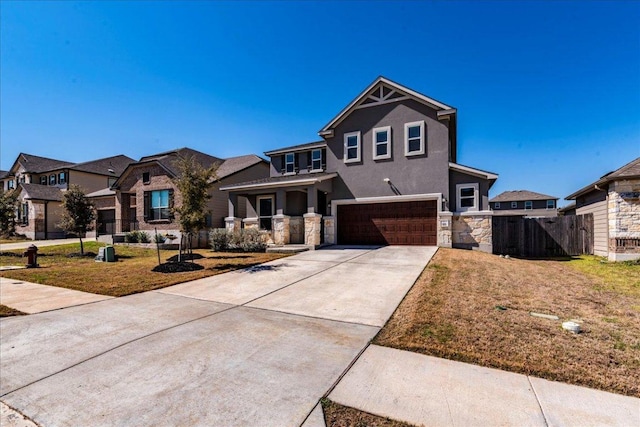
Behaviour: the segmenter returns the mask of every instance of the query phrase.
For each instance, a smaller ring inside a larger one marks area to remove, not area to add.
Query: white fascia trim
[[[499,175],[484,171],[483,171],[465,166],[460,165],[456,163],[449,162],[449,168],[452,169],[467,173],[487,179],[492,180],[497,180]]]
[[[324,143],[318,143],[318,144],[297,148],[281,149],[265,152],[264,154],[269,157],[274,155],[290,153],[301,152],[319,148],[326,148],[328,144]]]
[[[286,186],[295,186],[299,185],[312,184],[336,177],[338,174],[331,174],[319,178],[317,177],[296,180],[280,182],[271,182],[263,183],[251,184],[240,186],[228,186],[220,187],[220,191],[231,191],[251,189],[262,188],[274,188]]]
[[[384,77],[380,76],[362,92],[325,126],[319,131],[319,135],[330,137],[334,135],[328,135],[327,132],[331,131],[333,127],[343,120],[343,119],[366,95],[366,94],[378,84],[383,83],[420,101],[442,110],[452,110],[453,107],[446,105],[390,80]]]

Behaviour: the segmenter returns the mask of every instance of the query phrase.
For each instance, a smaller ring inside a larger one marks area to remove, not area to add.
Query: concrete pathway
[[[66,244],[79,244],[79,238],[70,238],[68,239],[40,240],[32,240],[18,241],[14,243],[0,243],[0,251],[6,251],[18,249],[25,249],[33,244],[38,247],[59,245]],[[83,238],[83,242],[87,242],[96,241],[96,238]]]
[[[28,314],[36,313],[95,302],[114,298],[109,296],[100,295],[58,287],[38,284],[12,279],[0,277],[0,303]]]
[[[318,400],[328,392],[389,317],[435,252],[436,248],[346,248],[336,247],[297,255],[257,267],[150,292],[37,314],[3,319],[0,323],[0,400],[43,425],[206,425],[315,426],[323,424]],[[324,292],[318,283],[329,282],[332,271],[341,277],[342,285],[328,284]],[[323,299],[333,303],[323,302],[320,310],[300,304],[297,300],[306,300],[309,306]],[[287,297],[259,304],[261,300],[285,291]],[[365,266],[366,280],[361,279]],[[369,257],[380,257],[375,263]]]
[[[482,426],[495,425],[520,426],[640,426],[640,399],[605,392],[477,366],[379,346],[370,345],[328,397],[335,402],[381,416],[395,419],[418,425],[441,426]]]

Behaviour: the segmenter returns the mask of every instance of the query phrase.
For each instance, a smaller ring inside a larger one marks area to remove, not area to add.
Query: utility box
[[[28,268],[36,268],[39,266],[37,262],[37,255],[38,249],[35,245],[31,244],[25,251],[24,250],[23,257],[27,257],[27,261],[26,266]]]
[[[108,246],[104,247],[100,247],[99,250],[99,254],[96,256],[95,261],[98,262],[115,262],[115,248],[112,246]]]
[[[115,262],[115,248],[112,246],[106,246],[104,249],[104,261],[107,262]]]

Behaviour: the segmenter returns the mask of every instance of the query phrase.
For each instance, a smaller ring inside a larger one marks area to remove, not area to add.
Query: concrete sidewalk
[[[370,345],[329,395],[329,399],[343,405],[381,416],[403,421],[417,425],[440,426],[482,426],[493,425],[528,426],[640,426],[640,399],[541,379],[479,366],[374,345]]]
[[[85,304],[113,298],[113,297],[79,291],[58,287],[32,283],[19,280],[0,277],[0,303],[7,306],[29,314],[37,313]]]
[[[30,240],[20,241],[13,243],[0,243],[0,251],[6,251],[18,249],[25,249],[33,244],[38,247],[59,245],[66,244],[79,244],[79,240],[76,236],[76,238],[63,239],[43,240]],[[91,242],[97,240],[94,238],[83,238],[83,242]]]

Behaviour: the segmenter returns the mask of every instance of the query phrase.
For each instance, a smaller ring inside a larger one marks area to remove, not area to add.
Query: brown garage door
[[[339,205],[337,213],[338,239],[338,244],[405,245],[437,245],[437,201],[418,201],[410,202],[346,205]]]

